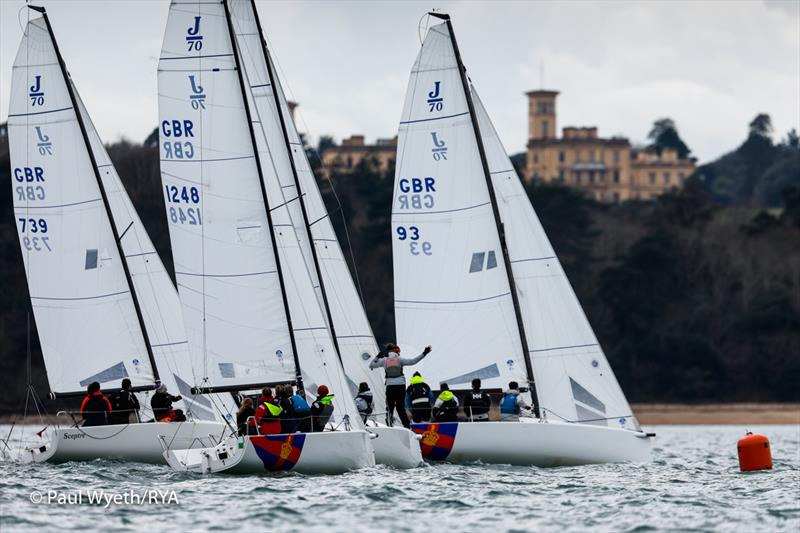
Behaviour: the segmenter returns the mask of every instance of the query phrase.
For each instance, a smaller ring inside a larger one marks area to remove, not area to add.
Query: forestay
[[[360,297],[346,262],[295,125],[271,57],[265,58],[250,0],[235,0],[231,5],[244,65],[252,84],[251,89],[261,120],[260,124],[266,137],[270,139],[272,163],[281,170],[283,197],[292,198],[297,194],[289,161],[282,156],[287,151],[278,149],[285,144],[274,100],[274,93],[278,93],[278,100],[285,123],[288,141],[304,203],[324,289],[333,323],[341,359],[349,382],[349,391],[353,396],[357,391],[357,383],[367,382],[374,393],[374,412],[383,412],[385,408],[381,373],[369,370],[368,362],[378,349]],[[301,244],[308,242],[308,230],[300,212],[296,210],[291,214],[294,227],[301,237]],[[320,287],[310,250],[303,254],[313,281]],[[273,74],[270,78],[265,61],[269,61]],[[289,202],[289,206],[299,207],[299,202]],[[324,306],[323,295],[319,294],[320,304]],[[275,91],[270,85],[275,82]]]
[[[424,377],[434,386],[445,380],[453,388],[467,389],[472,378],[481,378],[485,388],[504,388],[510,380],[527,383],[525,363],[520,335],[486,181],[447,24],[439,24],[429,30],[411,73],[399,131],[398,157],[392,213],[395,307],[398,342],[406,354],[415,355],[430,343],[435,351],[418,365]]]
[[[270,77],[251,3],[242,0],[230,2],[234,29],[240,54],[247,97],[250,108],[257,150],[272,220],[291,319],[292,329],[298,353],[298,358],[305,387],[311,400],[319,385],[326,384],[334,394],[334,421],[340,420],[347,414],[353,424],[360,425],[351,390],[339,359],[327,321],[319,283],[310,246],[310,241],[291,165],[291,161],[278,114]]]
[[[534,372],[537,395],[542,408],[552,417],[595,424],[638,428],[638,424],[573,290],[551,245],[510,160],[476,91],[472,88],[473,101],[503,225]]]
[[[51,391],[63,394],[84,391],[89,383],[97,380],[104,386],[118,386],[122,378],[129,377],[134,387],[153,385],[154,373],[132,295],[99,186],[56,53],[54,45],[43,18],[35,18],[28,23],[13,68],[9,117],[9,134],[15,219],[27,276],[31,300]]]
[[[171,3],[158,74],[159,92],[161,170],[177,280],[195,372],[203,387],[231,387],[295,380],[296,373],[288,323],[249,129],[223,3],[216,2],[175,2]]]

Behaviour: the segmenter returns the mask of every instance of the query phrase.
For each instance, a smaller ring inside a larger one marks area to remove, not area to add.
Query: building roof
[[[559,91],[551,90],[540,89],[536,90],[529,91],[525,93],[528,96],[557,96],[559,93]]]

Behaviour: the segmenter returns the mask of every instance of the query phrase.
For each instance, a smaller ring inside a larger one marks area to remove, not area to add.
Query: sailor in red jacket
[[[280,416],[283,410],[278,404],[278,401],[274,398],[270,387],[265,386],[259,399],[259,404],[254,415],[255,421],[259,428],[259,433],[264,435],[281,433],[281,425]]]
[[[87,389],[87,394],[82,403],[80,409],[82,417],[84,421],[83,426],[96,426],[108,424],[109,417],[112,411],[112,407],[110,401],[101,393],[99,382],[92,382]]]

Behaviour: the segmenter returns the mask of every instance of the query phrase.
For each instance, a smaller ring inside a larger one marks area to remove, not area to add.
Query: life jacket
[[[430,407],[430,387],[426,384],[421,376],[413,376],[410,381],[410,385],[407,389],[407,393],[409,397],[412,408],[417,407]]]
[[[491,405],[490,406],[491,401],[482,390],[475,391],[468,392],[467,399],[471,401],[465,403],[469,403],[469,406],[464,410],[472,412],[465,414],[479,415],[483,415],[489,412]]]
[[[500,414],[520,415],[520,409],[517,403],[517,397],[519,396],[519,392],[508,390],[510,391],[506,392],[502,399],[500,407]]]
[[[111,414],[112,410],[111,402],[100,392],[96,392],[86,396],[82,402],[80,409],[81,413],[86,425],[103,425],[108,423],[107,416]]]
[[[458,404],[453,393],[448,390],[441,391],[437,399],[442,402],[435,414],[437,420],[444,421],[455,421],[458,413]]]
[[[313,418],[312,419],[314,431],[322,431],[332,416],[334,409],[332,402],[334,396],[332,393],[318,399],[314,402],[312,409]]]
[[[290,398],[294,411],[295,415],[308,415],[310,412],[310,407],[306,400],[302,396],[295,394]]]
[[[385,377],[388,379],[392,378],[396,378],[404,376],[403,367],[400,361],[400,357],[396,355],[387,355],[385,362]]]

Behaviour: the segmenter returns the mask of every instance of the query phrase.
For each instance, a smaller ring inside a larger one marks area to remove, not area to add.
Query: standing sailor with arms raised
[[[412,358],[406,358],[400,357],[400,347],[390,342],[386,346],[386,354],[378,354],[370,363],[370,369],[385,368],[386,404],[387,409],[386,422],[389,426],[393,426],[393,411],[396,410],[404,427],[408,428],[410,424],[404,407],[406,383],[402,367],[416,364],[431,352],[431,347],[427,346],[420,355]]]

